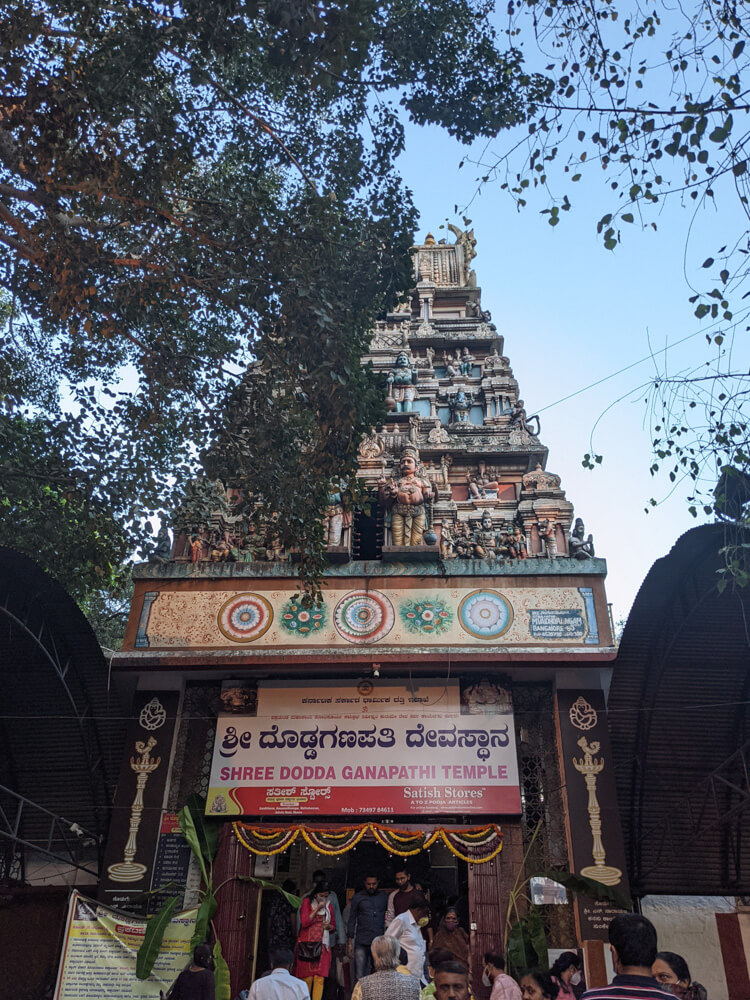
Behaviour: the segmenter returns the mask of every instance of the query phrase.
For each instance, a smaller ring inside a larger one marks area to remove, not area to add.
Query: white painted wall
[[[656,927],[659,950],[670,951],[679,954],[686,960],[693,978],[705,986],[711,1000],[728,1000],[728,993],[715,917],[716,912],[735,912],[735,898],[715,896],[647,896],[641,900],[641,911]]]

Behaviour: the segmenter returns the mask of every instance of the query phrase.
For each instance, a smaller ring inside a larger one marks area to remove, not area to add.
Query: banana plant
[[[197,912],[195,928],[190,944],[191,950],[206,941],[212,930],[214,939],[213,952],[216,1000],[231,1000],[231,990],[229,970],[216,934],[213,920],[218,907],[217,894],[226,883],[237,878],[281,893],[294,908],[298,909],[302,902],[301,898],[285,891],[273,883],[251,876],[233,876],[214,887],[213,864],[218,849],[219,825],[205,818],[205,800],[197,794],[192,794],[178,815],[179,827],[200,867],[202,878],[201,901]],[[136,977],[144,981],[150,975],[161,948],[164,934],[177,906],[178,898],[172,898],[148,921],[143,942],[138,952],[136,966]]]
[[[626,910],[632,909],[632,900],[613,888],[588,877],[565,871],[546,871],[525,877],[527,860],[543,823],[540,819],[533,833],[509,896],[505,925],[504,948],[509,973],[518,976],[525,969],[536,966],[546,967],[548,962],[546,934],[541,909],[533,903],[528,890],[532,877],[545,877],[562,885],[570,891],[594,899],[605,900]]]

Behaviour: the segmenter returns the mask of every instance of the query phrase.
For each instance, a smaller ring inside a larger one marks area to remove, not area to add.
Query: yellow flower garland
[[[325,848],[312,840],[306,828],[300,827],[300,831],[307,844],[317,852],[326,856],[337,856],[351,850],[362,838],[367,831],[367,826],[363,826],[352,840],[342,847],[331,850]]]
[[[289,831],[291,835],[281,846],[275,849],[259,849],[254,847],[246,840],[241,831],[240,823],[233,822],[233,830],[237,838],[251,853],[262,856],[271,856],[282,853],[288,849],[297,838],[300,832],[299,826]]]
[[[367,822],[359,827],[348,827],[343,830],[309,830],[303,825],[292,827],[287,831],[277,827],[274,833],[261,833],[258,828],[234,821],[233,828],[236,837],[253,855],[270,856],[282,853],[290,847],[300,834],[309,846],[318,853],[331,857],[339,856],[354,848],[369,831],[377,843],[390,853],[403,858],[413,856],[427,849],[440,839],[454,856],[468,864],[482,864],[494,859],[503,849],[503,836],[500,827],[494,824],[484,828],[474,828],[468,831],[454,831],[449,828],[437,827],[427,836],[421,831],[410,835],[405,831],[398,833],[386,826]],[[490,839],[497,838],[499,843],[489,854],[479,858],[470,856],[458,850],[451,841],[452,836],[461,844],[464,837],[482,839],[481,844],[466,844],[467,848],[484,846]],[[289,833],[282,844],[276,848],[252,845],[244,835],[243,828],[260,840],[272,840],[284,833]],[[328,837],[335,839],[351,838],[336,847],[326,847],[318,841],[317,837]],[[422,841],[412,849],[405,847],[409,842]],[[399,842],[394,845],[389,838]]]

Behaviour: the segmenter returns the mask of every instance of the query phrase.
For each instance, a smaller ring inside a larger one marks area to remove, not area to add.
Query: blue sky
[[[597,553],[608,560],[607,588],[615,619],[626,617],[640,585],[654,559],[667,553],[678,536],[697,523],[687,510],[688,483],[672,489],[666,476],[651,477],[651,436],[644,392],[634,392],[658,369],[652,359],[565,402],[551,406],[565,396],[659,351],[658,367],[673,372],[702,364],[713,356],[703,334],[711,329],[694,318],[685,274],[701,279],[701,262],[720,244],[727,217],[702,214],[685,249],[693,210],[675,203],[659,210],[657,232],[628,226],[624,243],[613,252],[602,249],[595,222],[615,204],[598,172],[569,187],[573,208],[554,229],[539,212],[546,202],[532,198],[520,214],[498,184],[488,184],[475,198],[477,169],[468,164],[458,169],[466,149],[436,129],[411,129],[399,166],[421,214],[420,240],[431,230],[438,239],[447,234],[439,228],[446,218],[460,225],[461,208],[474,198],[468,211],[478,242],[474,264],[485,308],[490,308],[530,414],[541,411],[541,439],[549,449],[548,469],[562,476],[562,486],[595,539]],[[605,459],[593,473],[582,468],[582,456],[590,450],[594,424],[593,446]],[[665,345],[698,333],[685,343],[665,353]],[[651,496],[664,500],[647,514],[644,510]],[[498,149],[515,138],[510,132],[495,141]],[[605,412],[623,393],[631,396]]]

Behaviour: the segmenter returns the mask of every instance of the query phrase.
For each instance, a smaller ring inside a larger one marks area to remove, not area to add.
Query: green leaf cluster
[[[203,882],[202,897],[196,917],[195,929],[190,942],[191,950],[210,939],[213,926],[212,922],[218,907],[218,893],[225,883],[214,886],[213,863],[219,847],[219,824],[208,819],[205,814],[205,799],[195,793],[190,795],[177,817],[180,829],[200,867]],[[176,897],[167,901],[147,923],[144,939],[137,956],[136,977],[142,980],[149,978],[161,948],[165,931],[175,911],[178,901]],[[213,951],[216,1000],[231,1000],[229,969],[223,956],[220,942],[214,933]],[[278,891],[294,907],[298,909],[303,900],[272,883],[253,876],[233,876],[239,880],[250,882],[262,888]]]
[[[190,0],[180,5],[119,0],[101,6],[83,0],[10,0],[0,13],[0,74],[5,102],[0,140],[0,238],[6,261],[0,280],[14,306],[6,339],[9,362],[0,364],[0,397],[13,417],[34,417],[56,431],[67,469],[43,471],[53,491],[72,473],[81,501],[110,515],[134,550],[149,516],[169,510],[234,415],[237,396],[246,394],[247,437],[241,471],[231,446],[213,451],[213,474],[237,481],[260,502],[274,503],[280,534],[302,548],[301,574],[310,576],[320,564],[321,485],[351,469],[360,434],[383,414],[381,392],[358,360],[378,312],[394,304],[411,282],[409,248],[418,216],[395,165],[404,145],[404,119],[442,127],[465,142],[523,120],[548,81],[526,70],[519,51],[496,37],[482,0],[237,0]],[[242,376],[254,360],[269,374],[263,385],[250,389]],[[8,475],[32,478],[34,467],[18,465]]]

